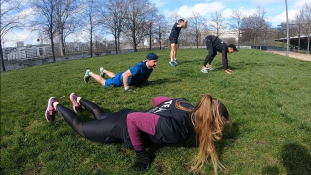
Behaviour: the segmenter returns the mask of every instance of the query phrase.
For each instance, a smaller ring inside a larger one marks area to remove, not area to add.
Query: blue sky
[[[192,16],[192,12],[197,12],[208,20],[215,11],[221,12],[224,18],[229,19],[231,14],[232,9],[240,9],[243,15],[248,16],[253,14],[255,10],[258,5],[265,8],[266,12],[266,20],[270,22],[274,28],[275,27],[282,22],[286,22],[285,4],[285,0],[149,0],[153,3],[158,7],[160,13],[164,14],[168,19],[172,13],[178,13],[181,17],[186,19]],[[38,44],[37,40],[37,36],[26,30],[13,32],[8,33],[5,37],[5,47],[15,46],[15,41],[24,41],[25,44]],[[294,19],[294,15],[299,12],[304,4],[307,3],[311,5],[311,0],[287,0],[288,7],[289,13],[289,19]],[[107,36],[105,37],[109,39],[111,37]]]
[[[255,10],[258,5],[265,8],[266,12],[266,19],[275,27],[282,22],[286,22],[285,4],[285,0],[216,0],[177,0],[150,0],[159,8],[159,12],[165,14],[165,16],[170,16],[173,12],[177,13],[184,18],[189,18],[193,12],[197,12],[209,20],[211,14],[217,11],[222,13],[223,17],[228,18],[230,17],[232,9],[240,9],[242,13],[246,16],[253,14]],[[293,19],[295,14],[302,8],[302,5],[306,3],[311,4],[310,0],[287,0],[288,7],[289,13],[289,18]]]

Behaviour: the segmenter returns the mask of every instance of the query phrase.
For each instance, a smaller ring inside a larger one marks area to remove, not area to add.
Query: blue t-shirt
[[[176,40],[179,36],[181,29],[181,27],[177,27],[178,23],[175,23],[172,28],[170,35],[170,38],[176,38]]]
[[[129,69],[132,75],[132,76],[129,77],[128,81],[129,85],[132,85],[136,86],[148,80],[149,77],[153,70],[154,69],[148,69],[145,62],[140,62],[138,63]],[[119,86],[123,85],[123,74],[125,71],[118,73],[114,79],[118,80],[119,84],[115,84],[115,86]]]

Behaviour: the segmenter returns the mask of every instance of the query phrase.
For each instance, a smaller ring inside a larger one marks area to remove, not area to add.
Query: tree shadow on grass
[[[303,146],[295,143],[284,145],[281,152],[283,164],[287,172],[287,174],[300,175],[304,175],[311,174],[311,159],[310,150]]]
[[[147,83],[143,83],[140,85],[136,87],[152,86],[159,85],[167,83],[173,83],[180,82],[183,80],[181,79],[171,79],[165,78],[163,79],[159,79],[151,81],[150,81]]]
[[[263,168],[262,171],[262,175],[278,175],[279,173],[279,169],[275,166],[267,166]]]

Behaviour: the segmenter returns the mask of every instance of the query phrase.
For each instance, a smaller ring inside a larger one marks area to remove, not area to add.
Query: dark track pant
[[[213,36],[207,36],[205,39],[206,43],[207,51],[208,49],[208,54],[205,59],[204,64],[205,68],[207,64],[211,64],[214,58],[217,54],[217,52],[216,48],[214,48],[212,40]]]
[[[119,118],[123,115],[127,115],[127,113],[123,111],[125,110],[120,110],[119,112],[113,113],[106,113],[108,114],[103,113],[99,107],[95,104],[87,100],[81,98],[80,103],[80,104],[85,107],[88,111],[92,113],[93,115],[97,120],[89,121],[85,122],[81,121],[75,113],[71,110],[67,108],[60,104],[56,106],[59,113],[68,124],[80,135],[91,140],[104,143],[119,143],[123,142],[123,138],[118,138],[110,135],[112,130],[118,121]]]

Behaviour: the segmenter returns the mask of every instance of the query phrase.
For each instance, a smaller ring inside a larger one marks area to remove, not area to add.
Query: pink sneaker
[[[55,115],[57,111],[55,109],[53,105],[54,102],[57,102],[57,99],[54,97],[50,97],[48,101],[48,105],[46,110],[45,113],[46,120],[49,122],[53,122],[55,119]]]
[[[77,94],[73,93],[70,94],[70,99],[73,104],[73,110],[76,112],[81,112],[82,111],[82,107],[77,101],[77,97],[79,97]]]

